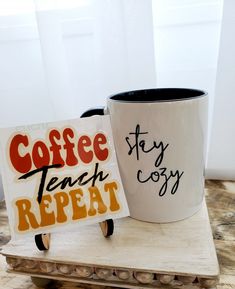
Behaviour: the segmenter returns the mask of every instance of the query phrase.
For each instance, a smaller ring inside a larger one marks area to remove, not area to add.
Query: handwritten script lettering
[[[138,182],[142,183],[146,183],[150,181],[161,184],[160,189],[158,193],[161,198],[166,194],[169,187],[171,184],[171,189],[170,191],[173,196],[175,194],[179,186],[180,180],[184,172],[180,172],[179,170],[170,170],[162,165],[163,160],[169,144],[164,144],[162,141],[158,142],[154,141],[150,144],[145,140],[144,136],[148,135],[150,133],[146,131],[141,131],[140,125],[137,124],[134,132],[130,132],[129,135],[125,139],[128,145],[129,150],[128,153],[129,156],[134,155],[137,161],[139,161],[140,157],[144,157],[144,155],[151,153],[156,152],[156,158],[154,158],[154,170],[150,173],[146,174],[142,169],[138,169],[137,174],[137,178]]]

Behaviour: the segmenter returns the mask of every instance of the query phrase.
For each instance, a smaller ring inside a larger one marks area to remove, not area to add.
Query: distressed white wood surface
[[[32,239],[26,240],[12,241],[3,247],[2,254],[6,256],[11,256],[40,261],[57,262],[67,264],[75,264],[86,265],[96,267],[109,267],[115,270],[123,268],[143,272],[165,273],[183,275],[188,275],[209,278],[217,277],[219,273],[218,263],[210,227],[206,204],[204,202],[201,210],[193,216],[185,220],[173,223],[163,224],[155,224],[137,221],[130,218],[115,221],[115,229],[114,234],[110,239],[105,239],[101,233],[98,225],[94,225],[83,227],[77,232],[51,235],[51,241],[50,250],[45,253],[38,251]]]

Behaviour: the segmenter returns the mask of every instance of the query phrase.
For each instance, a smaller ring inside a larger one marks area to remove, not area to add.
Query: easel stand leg
[[[35,243],[38,249],[38,250],[43,251],[49,250],[50,244],[50,234],[48,233],[44,234],[39,234],[35,235]],[[114,223],[112,219],[108,219],[104,221],[99,223],[103,236],[107,238],[108,237],[109,237],[113,234],[114,230]]]

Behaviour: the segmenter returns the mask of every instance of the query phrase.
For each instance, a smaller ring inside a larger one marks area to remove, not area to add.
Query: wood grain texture
[[[57,233],[51,234],[51,240],[50,249],[46,252],[39,252],[36,247],[33,239],[24,239],[11,242],[3,248],[3,255],[39,261],[45,270],[43,271],[48,273],[54,271],[49,264],[42,264],[45,260],[49,262],[61,263],[105,268],[108,270],[115,268],[126,269],[134,268],[134,271],[178,275],[195,275],[199,277],[216,277],[219,273],[217,258],[212,237],[210,225],[206,206],[204,201],[202,209],[193,216],[182,221],[164,224],[157,224],[138,221],[131,218],[125,218],[115,221],[115,233],[111,238],[107,239],[103,237],[97,224],[82,227],[78,232],[66,232],[66,234]]]
[[[235,192],[235,182],[206,181],[206,196],[213,233],[214,238],[221,271],[220,282],[217,288],[220,289],[235,288],[235,262],[234,257],[235,247],[234,220],[235,204],[234,200]],[[0,288],[9,289],[17,288],[21,289],[30,288],[28,289],[36,288],[29,277],[12,274],[7,274],[5,271],[5,260],[2,255],[0,258]],[[7,242],[9,239],[9,230],[7,226],[7,220],[5,208],[1,204],[0,211],[0,246]],[[96,289],[104,288],[104,286],[81,284],[70,282],[65,282],[57,281],[51,284],[49,288],[71,288],[69,289],[78,288],[98,288]]]
[[[218,259],[220,267],[220,282],[217,286],[218,289],[235,289],[235,181],[228,181],[210,180],[206,180],[206,198],[211,225]]]

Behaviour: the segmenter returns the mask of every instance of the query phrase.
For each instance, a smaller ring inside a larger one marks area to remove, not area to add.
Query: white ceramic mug
[[[114,95],[108,98],[106,113],[110,114],[115,146],[120,172],[130,211],[131,217],[139,220],[153,222],[171,222],[186,218],[197,212],[201,206],[204,194],[204,171],[207,130],[207,92],[193,89],[169,88],[150,89],[126,92]]]

